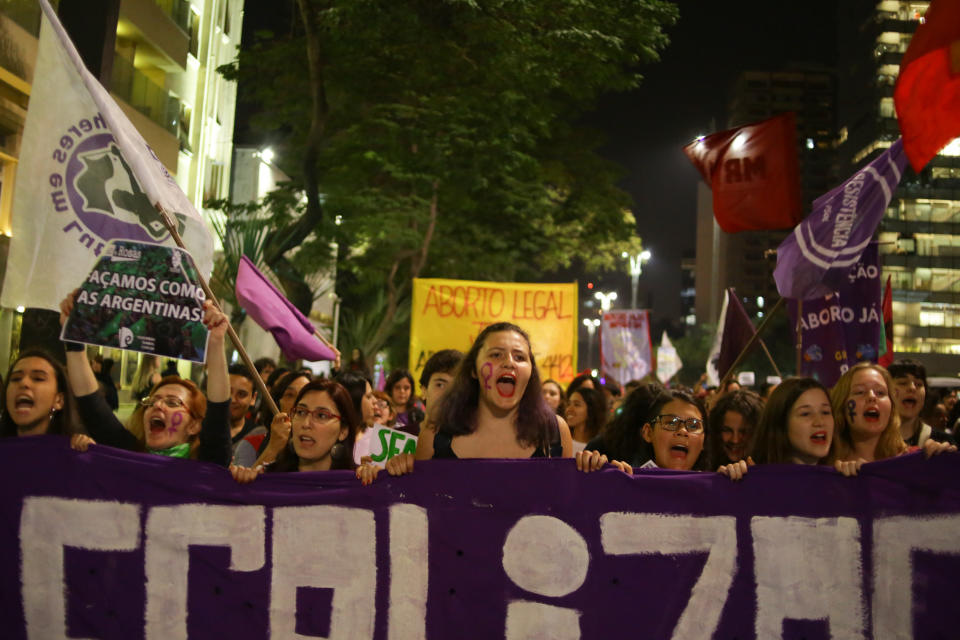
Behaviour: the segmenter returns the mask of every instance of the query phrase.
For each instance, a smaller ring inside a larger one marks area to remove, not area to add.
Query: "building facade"
[[[240,42],[244,0],[120,0],[109,92],[200,212],[206,199],[229,197],[236,95],[236,84],[223,79],[215,70],[235,58]],[[9,0],[0,5],[0,234],[0,269],[4,268],[13,217],[12,204],[17,168],[36,61],[41,11],[35,0]],[[17,318],[15,310],[1,310],[0,325],[0,364],[8,359]],[[136,354],[124,353],[121,364],[125,375],[129,366],[135,367]],[[82,0],[60,0],[59,4]]]
[[[960,372],[960,139],[955,139],[918,174],[908,168],[886,211],[879,233],[884,283],[889,275],[893,291],[894,351],[898,357],[909,357],[923,362],[931,374],[956,375]],[[930,3],[926,2],[894,0],[865,2],[860,0],[841,4],[840,68],[843,74],[839,87],[841,152],[848,174],[872,160],[900,136],[892,97],[901,60]]]

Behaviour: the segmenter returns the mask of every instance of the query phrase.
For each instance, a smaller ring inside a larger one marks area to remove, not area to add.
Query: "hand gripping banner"
[[[460,639],[585,638],[956,638],[955,604],[960,593],[960,454],[945,454],[926,461],[919,453],[864,466],[858,478],[845,478],[828,467],[755,466],[739,484],[715,473],[645,470],[632,476],[610,469],[588,474],[577,472],[573,460],[507,461],[426,461],[407,477],[381,477],[365,488],[348,472],[270,473],[249,485],[238,485],[222,467],[92,446],[86,454],[71,451],[65,438],[38,435],[0,442],[0,600],[4,638],[99,638],[105,640],[212,638]]]

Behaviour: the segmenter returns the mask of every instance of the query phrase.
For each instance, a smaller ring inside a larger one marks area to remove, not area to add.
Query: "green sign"
[[[208,333],[202,322],[204,295],[193,258],[183,249],[128,241],[116,240],[107,245],[97,264],[80,288],[72,311],[64,326],[61,337],[65,340],[123,349],[204,363]]]

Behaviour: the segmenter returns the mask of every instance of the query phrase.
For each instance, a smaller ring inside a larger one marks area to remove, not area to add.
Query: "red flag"
[[[878,357],[878,364],[886,368],[894,361],[893,336],[892,297],[891,276],[888,276],[882,301],[883,333],[885,340],[885,351]]]
[[[943,147],[960,134],[960,0],[934,0],[930,4],[903,57],[894,96],[896,110],[904,143],[904,149],[914,170],[918,173]]]
[[[684,152],[712,188],[714,213],[720,227],[727,232],[754,230],[791,228],[801,221],[802,215],[794,113],[785,113],[768,120],[721,132],[702,138],[684,147]]]
[[[292,361],[300,358],[310,361],[327,360],[334,361],[338,355],[315,335],[316,327],[295,306],[280,293],[246,256],[242,256],[236,279],[236,293],[239,303],[253,320],[264,329],[271,332],[287,359]]]

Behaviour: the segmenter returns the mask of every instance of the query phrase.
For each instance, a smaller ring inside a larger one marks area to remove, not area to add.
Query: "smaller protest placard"
[[[373,463],[383,468],[387,460],[401,453],[415,453],[416,449],[417,437],[405,432],[376,424],[364,432],[356,442],[354,448],[355,463],[360,464],[363,457],[369,456]]]
[[[117,240],[107,246],[94,268],[81,286],[72,311],[64,325],[61,336],[63,340],[116,348],[199,362],[204,362],[209,333],[202,322],[205,294],[199,283],[197,268],[189,253],[179,248]]]

